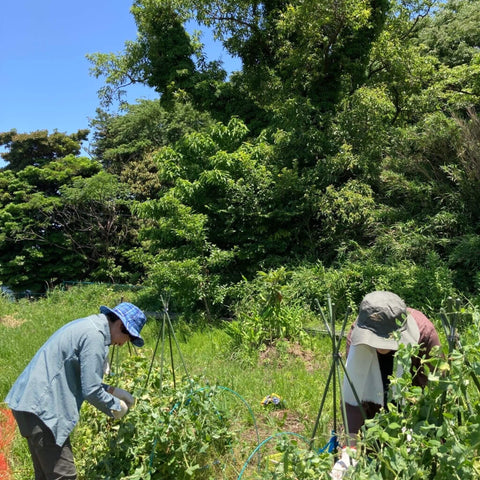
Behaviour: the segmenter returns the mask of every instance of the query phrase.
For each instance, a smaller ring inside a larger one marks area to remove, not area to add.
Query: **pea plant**
[[[144,358],[131,357],[121,366],[127,380],[119,386],[133,392],[136,398],[136,404],[122,420],[116,422],[89,405],[84,405],[81,419],[73,438],[79,480],[98,478],[106,480],[143,480],[194,479],[203,480],[234,479],[253,480],[281,478],[327,479],[331,463],[331,455],[326,454],[320,455],[295,441],[289,442],[282,440],[275,442],[268,452],[263,450],[253,457],[250,463],[246,461],[259,442],[259,437],[254,434],[253,420],[240,413],[238,406],[222,397],[222,386],[203,387],[189,379],[177,386],[154,380],[148,389],[142,388],[135,390],[132,379],[145,379],[148,367]],[[154,370],[152,378],[160,378]]]
[[[80,480],[99,478],[106,480],[167,480],[206,479],[253,480],[293,479],[312,480],[329,479],[335,457],[330,453],[316,450],[293,439],[276,441],[274,446],[261,452],[258,463],[250,454],[263,444],[253,433],[252,422],[238,416],[239,409],[218,400],[220,387],[205,388],[190,379],[175,387],[159,380],[160,375],[154,370],[149,388],[135,386],[147,376],[148,365],[145,359],[130,357],[122,366],[126,380],[119,386],[133,392],[138,401],[121,421],[114,421],[91,407],[85,406],[73,439]],[[395,358],[403,367],[403,376],[391,379],[388,407],[366,422],[357,445],[356,466],[347,470],[344,478],[384,480],[427,480],[480,479],[480,380],[480,343],[476,318],[461,334],[469,343],[452,342],[448,348],[438,349],[430,359],[422,358],[422,367],[428,376],[428,385],[424,388],[412,386],[410,359],[419,352],[418,346],[401,346]],[[247,456],[253,468],[245,470]],[[239,426],[240,421],[244,422],[243,431]]]
[[[122,420],[114,421],[87,404],[82,411],[82,418],[74,437],[74,444],[78,445],[77,464],[80,479],[102,478],[106,480],[123,479],[199,479],[222,478],[218,471],[225,469],[225,463],[230,455],[233,443],[228,411],[219,410],[218,403],[214,401],[215,387],[203,389],[190,380],[175,388],[171,385],[163,384],[161,392],[157,390],[155,383],[147,390],[135,390],[128,382],[122,386],[136,395],[136,404]],[[123,368],[131,374],[130,379],[146,371],[147,365],[143,359],[131,358]]]
[[[480,365],[480,353],[478,341],[460,349],[454,348],[446,355],[440,355],[435,358],[423,361],[423,367],[428,374],[428,385],[423,389],[412,386],[412,380],[408,365],[409,358],[418,351],[418,347],[401,347],[396,360],[405,364],[402,378],[392,379],[391,400],[386,411],[366,422],[360,447],[359,461],[355,470],[350,471],[347,478],[388,480],[393,479],[446,479],[480,479],[480,407],[477,375]],[[468,338],[478,338],[478,333],[472,330]]]

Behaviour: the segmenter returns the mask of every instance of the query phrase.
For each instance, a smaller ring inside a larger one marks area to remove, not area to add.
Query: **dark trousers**
[[[35,480],[75,480],[77,476],[69,437],[66,441],[63,446],[58,446],[51,431],[36,415],[26,412],[12,411],[18,425],[21,435],[27,439],[28,445],[33,463],[35,475]]]

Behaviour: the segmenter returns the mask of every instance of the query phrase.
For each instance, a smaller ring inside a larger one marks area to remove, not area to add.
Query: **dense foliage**
[[[230,451],[232,447],[233,433],[229,420],[229,412],[220,410],[215,401],[215,389],[205,389],[188,382],[180,388],[174,388],[169,384],[163,384],[163,388],[159,389],[159,381],[160,373],[158,369],[153,370],[154,381],[143,392],[138,387],[139,380],[144,380],[148,370],[148,363],[145,358],[133,358],[122,366],[125,372],[135,372],[125,386],[137,396],[136,405],[122,423],[114,423],[106,416],[93,408],[86,405],[82,415],[85,422],[76,434],[81,449],[79,466],[82,478],[96,478],[111,479],[128,478],[142,480],[157,478],[170,479],[207,478],[219,478],[216,472],[221,471],[226,457],[231,457]],[[91,454],[99,461],[91,462]],[[137,389],[132,384],[134,379],[137,383]],[[221,458],[222,465],[216,465]]]
[[[477,295],[479,284],[480,123],[476,112],[480,99],[480,57],[478,51],[480,0],[351,0],[319,1],[135,0],[131,10],[138,28],[137,39],[126,41],[123,53],[90,53],[93,75],[106,79],[99,96],[106,108],[132,83],[148,84],[159,93],[159,99],[124,106],[118,114],[99,109],[93,122],[93,160],[79,155],[86,130],[69,135],[60,132],[0,133],[6,165],[0,173],[0,282],[20,291],[27,288],[39,291],[65,280],[105,281],[148,284],[154,292],[168,295],[175,309],[187,313],[201,310],[211,317],[234,314],[236,301],[242,297],[245,281],[254,281],[258,272],[274,275],[284,266],[293,276],[284,283],[314,297],[322,287],[313,286],[316,276],[345,297],[344,303],[356,303],[366,291],[376,288],[394,289],[411,304],[420,305],[429,297],[432,309],[439,308],[449,294]],[[227,73],[218,61],[207,61],[201,35],[187,33],[186,24],[191,21],[210,29],[230,54],[242,59],[241,71]]]

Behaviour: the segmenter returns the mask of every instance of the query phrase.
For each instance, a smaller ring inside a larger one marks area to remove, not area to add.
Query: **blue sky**
[[[96,79],[89,75],[90,62],[84,57],[88,52],[119,53],[123,50],[125,41],[136,39],[136,25],[129,10],[134,0],[85,0],[78,2],[67,0],[8,0],[2,4],[0,19],[0,133],[14,128],[20,133],[46,129],[50,132],[56,130],[70,134],[82,128],[88,128],[89,118],[94,118],[99,103],[97,92],[102,85],[102,79]],[[232,61],[219,45],[203,39],[207,46],[208,60],[223,60],[228,71],[240,69],[240,62]],[[128,89],[127,100],[132,103],[141,98],[158,98],[153,90],[139,86]]]

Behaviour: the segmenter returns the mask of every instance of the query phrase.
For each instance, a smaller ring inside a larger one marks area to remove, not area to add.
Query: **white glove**
[[[341,458],[337,461],[333,467],[332,471],[330,473],[331,478],[335,480],[341,480],[348,468],[353,467],[357,464],[357,461],[348,454],[347,449],[351,452],[355,452],[355,448],[351,447],[343,447],[342,450]]]
[[[126,403],[122,400],[120,400],[120,410],[113,410],[112,408],[111,412],[114,418],[117,419],[121,419],[128,411],[128,407]]]
[[[134,404],[135,402],[135,398],[128,392],[127,391],[117,387],[109,387],[108,392],[119,399],[124,401],[130,409]]]
[[[104,362],[103,369],[103,374],[106,375],[110,375],[111,371],[109,362],[108,357],[106,357]]]

